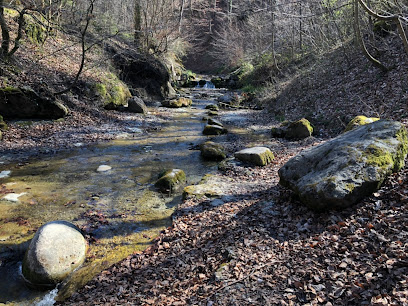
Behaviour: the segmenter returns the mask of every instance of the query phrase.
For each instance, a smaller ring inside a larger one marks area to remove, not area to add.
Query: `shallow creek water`
[[[90,244],[87,262],[68,279],[59,290],[58,300],[68,296],[77,288],[83,285],[99,272],[132,253],[145,249],[160,231],[171,225],[171,215],[181,199],[181,194],[165,195],[157,192],[153,185],[159,173],[165,169],[176,168],[183,169],[186,173],[189,185],[198,182],[203,175],[216,170],[216,163],[203,161],[198,150],[189,150],[206,139],[201,133],[205,123],[201,120],[206,112],[204,108],[219,92],[213,89],[206,92],[211,96],[202,100],[193,98],[193,108],[173,110],[174,119],[159,131],[146,135],[134,133],[129,139],[122,139],[95,146],[80,147],[71,151],[18,164],[4,163],[0,165],[0,184],[5,185],[7,190],[0,193],[1,199],[8,191],[20,195],[17,202],[0,199],[0,304],[34,305],[41,301],[48,292],[39,292],[27,288],[20,273],[21,261],[25,250],[36,229],[44,223],[54,220],[68,220],[92,233],[95,240]],[[113,168],[106,172],[96,172],[99,165],[108,165]],[[3,171],[12,171],[8,177],[2,177],[8,173]]]

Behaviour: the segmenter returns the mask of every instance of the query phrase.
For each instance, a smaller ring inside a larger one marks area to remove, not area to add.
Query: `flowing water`
[[[177,168],[185,170],[189,184],[198,182],[203,175],[216,170],[216,164],[202,160],[199,151],[190,149],[207,138],[201,133],[205,123],[201,120],[206,112],[203,107],[212,102],[210,97],[205,100],[194,99],[192,108],[174,110],[174,119],[159,131],[145,135],[136,132],[130,139],[122,139],[99,145],[76,148],[72,151],[17,164],[4,163],[0,165],[0,185],[6,186],[0,191],[0,236],[0,302],[21,305],[51,305],[57,290],[49,292],[37,292],[26,287],[21,275],[21,261],[28,244],[38,227],[47,222],[54,220],[67,220],[93,234],[87,262],[68,279],[59,290],[57,298],[62,299],[84,284],[99,272],[132,253],[145,249],[160,231],[171,225],[171,215],[181,199],[181,194],[169,195],[158,193],[153,186],[158,174],[165,169]],[[99,165],[108,165],[113,168],[106,172],[96,172]],[[217,95],[218,90],[211,90],[206,92]],[[194,89],[193,92],[201,92],[206,89]],[[8,193],[8,200],[2,198]]]

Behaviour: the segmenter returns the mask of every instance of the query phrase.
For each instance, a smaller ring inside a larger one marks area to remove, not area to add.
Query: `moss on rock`
[[[218,105],[214,104],[210,104],[208,105],[204,108],[210,110],[215,111],[219,111],[219,109]]]
[[[374,117],[370,118],[366,117],[367,116],[359,115],[361,116],[357,116],[350,121],[346,127],[347,128],[343,131],[346,132],[350,131],[352,130],[359,126],[369,124],[379,120],[381,119],[379,118]]]
[[[129,89],[125,83],[118,79],[118,77],[114,74],[110,73],[107,78],[98,83],[95,84],[94,87],[95,94],[101,99],[103,107],[109,110],[115,110],[122,106],[127,106],[128,100],[131,96]]]
[[[205,159],[214,160],[221,160],[226,158],[226,154],[223,146],[210,141],[203,143],[200,147],[201,154]]]
[[[291,122],[287,121],[282,122],[279,127],[272,128],[271,133],[273,137],[292,139],[303,139],[311,136],[313,132],[313,128],[310,122],[307,119],[303,118],[299,120]]]
[[[182,97],[178,99],[166,100],[162,101],[162,105],[166,107],[173,108],[190,107],[192,104],[192,100],[188,98]]]
[[[254,147],[252,148],[248,148],[235,153],[234,155],[237,159],[241,161],[250,163],[259,166],[264,166],[268,164],[274,160],[274,156],[272,152],[268,148],[264,147]]]
[[[343,209],[357,202],[376,191],[390,174],[399,170],[404,167],[404,160],[408,152],[408,146],[407,131],[401,123],[387,120],[380,120],[343,134],[327,142],[303,152],[290,160],[279,170],[280,184],[292,189],[306,205],[315,210],[322,211],[330,209]]]
[[[26,15],[25,14],[24,21],[25,23],[24,28],[27,36],[32,43],[39,44],[43,44],[45,41],[47,37],[47,29],[41,24],[35,20],[32,16]]]
[[[207,124],[204,129],[203,132],[204,135],[218,135],[225,134],[227,133],[227,129],[221,126],[217,125],[213,125]]]
[[[173,169],[162,172],[155,184],[155,185],[160,191],[165,192],[172,192],[178,190],[186,181],[186,175],[184,171],[179,169]]]

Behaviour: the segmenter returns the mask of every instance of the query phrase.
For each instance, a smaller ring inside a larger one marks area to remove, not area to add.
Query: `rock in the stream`
[[[274,156],[270,149],[265,147],[251,147],[253,148],[248,148],[235,153],[234,155],[238,160],[249,163],[259,166],[264,166],[270,163],[274,158]]]
[[[279,170],[280,184],[293,190],[307,206],[315,210],[322,211],[332,209],[342,209],[348,207],[376,191],[388,175],[401,169],[404,165],[404,159],[408,151],[408,143],[406,129],[401,123],[387,120],[380,120],[368,125],[364,125],[324,143],[303,152],[290,160]]]
[[[278,127],[273,128],[271,131],[273,137],[292,139],[303,139],[311,136],[313,132],[313,128],[308,120],[304,118],[300,119],[301,120],[290,122],[288,121],[284,122]]]
[[[97,168],[97,172],[106,172],[112,169],[112,167],[108,165],[101,165]]]
[[[84,262],[86,258],[87,247],[87,243],[80,231],[76,226],[66,221],[53,221],[42,226],[37,232],[32,240],[26,253],[23,262],[22,271],[25,278],[29,283],[37,287],[51,287],[63,280]]]
[[[209,141],[202,144],[201,144],[200,148],[201,154],[205,159],[214,160],[221,160],[226,158],[226,154],[223,146],[219,144]]]
[[[148,114],[148,110],[144,102],[141,98],[134,96],[128,100],[128,106],[126,110],[129,112],[136,113]]]
[[[218,111],[219,109],[219,107],[215,104],[210,104],[208,105],[204,108],[210,110],[214,111]]]
[[[208,110],[208,115],[211,116],[217,116],[220,114],[216,111],[214,111],[210,110],[209,112]]]
[[[211,125],[217,125],[223,127],[223,125],[220,121],[210,118],[208,120],[208,124]]]
[[[359,126],[369,124],[379,120],[381,119],[379,118],[374,117],[370,118],[366,117],[361,115],[362,116],[357,116],[349,122],[347,126],[344,131],[345,132],[349,131]]]
[[[218,135],[225,134],[228,132],[227,129],[221,126],[217,125],[213,125],[207,124],[209,125],[206,125],[203,131],[203,134],[206,135]]]
[[[165,192],[172,192],[177,190],[181,187],[186,183],[186,175],[184,171],[179,169],[172,169],[170,170],[165,171],[158,177],[160,178],[156,181],[155,185],[160,191]]]
[[[168,100],[164,100],[162,103],[163,106],[171,108],[175,108],[188,107],[192,105],[192,100],[188,98],[182,97],[178,99]]]

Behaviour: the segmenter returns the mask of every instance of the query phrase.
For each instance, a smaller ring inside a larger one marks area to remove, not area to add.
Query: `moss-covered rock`
[[[160,191],[165,192],[172,192],[177,191],[180,187],[186,183],[186,175],[184,171],[179,169],[172,169],[170,170],[165,171],[158,177],[160,178],[156,181],[155,185]]]
[[[25,15],[24,18],[24,29],[28,38],[30,39],[30,41],[36,44],[42,44],[44,43],[46,38],[47,38],[47,31],[45,27],[34,19],[33,17],[29,15]]]
[[[202,144],[201,144],[200,148],[201,154],[205,159],[214,160],[221,160],[226,158],[226,154],[223,146],[219,144],[209,141]]]
[[[166,107],[173,108],[190,107],[192,104],[192,100],[188,98],[182,97],[181,98],[169,100],[166,100],[162,101],[162,105]]]
[[[381,185],[388,175],[401,169],[404,165],[404,160],[408,152],[408,144],[407,131],[401,123],[387,120],[380,120],[368,125],[363,125],[339,136],[334,139],[305,151],[290,160],[279,170],[280,184],[292,189],[306,205],[315,210],[322,211],[330,209],[343,209],[357,202],[376,191]]]
[[[311,136],[313,132],[313,128],[310,122],[307,119],[303,118],[299,120],[291,122],[287,121],[283,122],[279,127],[272,128],[271,133],[273,137],[292,139],[303,139]]]
[[[313,132],[313,128],[309,121],[307,119],[303,118],[299,120],[298,121],[289,123],[287,126],[287,131],[285,137],[289,139],[301,139],[306,138],[311,136]]]
[[[274,156],[270,149],[265,147],[251,147],[253,148],[248,148],[235,153],[234,155],[238,160],[259,166],[264,166],[270,163],[274,158]]]
[[[210,110],[215,111],[219,111],[219,109],[218,105],[214,104],[210,104],[208,105],[204,108]]]
[[[220,114],[216,111],[210,111],[212,110],[208,111],[208,113],[206,113],[210,116],[217,116]]]
[[[219,121],[212,118],[208,118],[208,121],[207,121],[209,125],[217,125],[223,127],[223,124]]]
[[[207,124],[204,128],[203,133],[205,135],[218,135],[225,134],[228,132],[227,129],[221,126],[217,125],[211,125]]]
[[[359,115],[361,116],[357,116],[350,121],[346,127],[347,128],[343,131],[346,132],[347,132],[359,126],[369,124],[379,120],[381,119],[375,117],[369,118],[365,116]]]
[[[14,88],[16,87],[7,87],[3,88],[0,88],[0,113],[7,119],[57,119],[65,117],[68,113],[68,109],[61,103],[53,98],[43,97],[39,96],[34,90],[28,87]]]
[[[94,92],[99,98],[101,102],[103,107],[108,110],[117,110],[122,107],[128,105],[128,101],[131,96],[129,89],[125,83],[120,80],[115,74],[111,73],[107,77],[100,82],[94,85]]]

